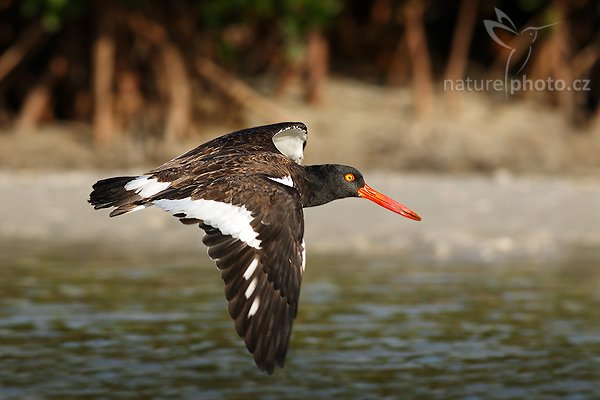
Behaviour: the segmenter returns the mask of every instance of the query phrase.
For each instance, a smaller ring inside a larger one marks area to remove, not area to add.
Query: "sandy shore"
[[[388,173],[371,172],[366,174],[368,184],[404,203],[421,214],[424,221],[417,223],[400,217],[361,199],[346,199],[320,207],[305,210],[307,246],[310,252],[358,253],[363,254],[383,253],[422,260],[491,262],[522,258],[545,261],[569,257],[580,248],[600,248],[600,180],[550,177],[517,177],[506,174],[490,176],[442,176],[426,174],[395,175]],[[195,252],[202,248],[200,230],[192,226],[184,226],[159,209],[151,209],[118,218],[108,218],[108,211],[94,211],[86,202],[91,186],[97,179],[125,173],[121,171],[104,173],[92,172],[67,172],[45,173],[0,171],[0,206],[3,212],[0,222],[0,241],[11,243],[101,244],[124,250],[131,249],[152,252],[176,251]]]

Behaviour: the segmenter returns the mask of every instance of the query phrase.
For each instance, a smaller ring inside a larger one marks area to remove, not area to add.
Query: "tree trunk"
[[[170,39],[167,30],[158,22],[147,18],[141,14],[128,14],[125,19],[134,34],[142,36],[158,48],[160,55],[160,66],[154,69],[162,74],[156,76],[157,85],[166,96],[168,101],[168,108],[166,113],[165,136],[166,141],[175,141],[187,135],[191,124],[192,104],[192,88],[183,55],[179,49]]]
[[[174,141],[187,135],[191,119],[191,86],[183,57],[181,53],[177,47],[167,40],[161,48],[161,54],[164,65],[164,69],[166,74],[165,78],[168,84],[169,106],[166,118],[166,126],[165,137],[167,141]]]
[[[479,0],[462,0],[461,2],[453,38],[449,58],[444,77],[447,80],[455,81],[464,78],[464,75],[468,59],[469,51],[478,10]],[[450,106],[457,111],[460,109],[459,99],[455,91],[450,91],[445,94],[451,99]]]
[[[406,36],[408,52],[413,76],[413,94],[417,119],[423,119],[432,111],[433,103],[433,83],[431,66],[423,21],[424,9],[422,2],[416,0],[407,2],[404,8],[404,15],[406,27]]]
[[[573,54],[570,38],[570,24],[568,19],[569,15],[569,2],[564,0],[555,0],[553,5],[557,12],[560,23],[556,26],[556,30],[553,34],[553,41],[555,45],[554,59],[552,71],[557,80],[561,80],[569,86],[573,81],[573,77],[571,68],[569,64]],[[575,114],[575,93],[566,89],[555,92],[557,96],[560,107],[568,117],[573,118]]]
[[[477,15],[479,0],[462,0],[460,6],[459,12],[454,33],[448,62],[445,73],[445,79],[457,80],[463,78],[468,58],[468,54]]]
[[[308,35],[306,49],[306,57],[305,62],[307,73],[307,79],[306,96],[309,103],[315,104],[323,100],[323,89],[326,79],[328,66],[329,48],[327,40],[321,29],[313,29]]]
[[[116,88],[115,113],[116,125],[123,128],[128,131],[132,131],[140,121],[141,115],[144,110],[144,99],[140,87],[140,77],[135,71],[125,68],[119,68],[116,74]]]
[[[50,62],[47,72],[43,75],[38,84],[29,90],[25,98],[16,121],[16,131],[19,133],[29,133],[36,129],[44,118],[52,116],[52,91],[59,81],[66,76],[69,68],[67,59],[57,54]]]
[[[113,115],[113,86],[115,63],[115,49],[114,24],[109,6],[98,4],[97,11],[99,13],[96,37],[93,46],[93,67],[94,109],[93,122],[94,142],[100,146],[106,146],[112,139],[114,126]]]
[[[406,62],[406,57],[407,51],[406,40],[404,36],[401,36],[396,45],[386,76],[386,84],[390,87],[398,87],[403,84],[406,80],[408,72],[408,66]]]
[[[23,29],[23,30],[13,45],[6,50],[0,57],[0,82],[4,79],[25,57],[41,40],[44,36],[44,29],[37,23],[33,23]]]
[[[49,114],[50,110],[51,89],[47,83],[39,83],[29,90],[21,107],[16,123],[16,130],[19,134],[30,133],[37,128],[44,116]]]
[[[528,78],[533,81],[542,80],[546,80],[552,76],[554,82],[561,81],[566,85],[570,85],[573,81],[573,75],[570,63],[572,56],[572,51],[569,34],[570,28],[568,20],[568,2],[560,0],[554,0],[553,5],[560,23],[553,27],[547,39],[540,43],[539,46],[533,49],[533,60]],[[543,94],[545,98],[551,102],[556,102],[564,113],[570,118],[574,117],[575,113],[575,92],[563,88],[563,90],[552,90],[548,87]],[[532,91],[522,91],[524,97],[538,97],[540,94]]]
[[[267,121],[274,121],[288,120],[289,116],[269,100],[257,93],[242,81],[227,72],[208,59],[203,57],[197,57],[195,64],[195,70],[201,77],[228,97],[247,108],[262,116]]]

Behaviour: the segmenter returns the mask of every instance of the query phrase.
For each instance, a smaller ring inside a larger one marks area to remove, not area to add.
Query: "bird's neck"
[[[303,207],[309,207],[318,206],[332,201],[337,198],[331,189],[329,182],[329,172],[332,166],[328,165],[320,165],[304,166],[304,174],[302,184],[303,187],[300,188],[301,199]]]

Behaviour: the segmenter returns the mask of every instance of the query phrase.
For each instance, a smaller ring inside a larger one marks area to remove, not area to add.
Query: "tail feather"
[[[93,190],[88,201],[96,209],[114,207],[118,207],[110,213],[110,216],[117,216],[146,206],[147,201],[135,191],[124,189],[129,182],[138,178],[137,176],[124,176],[122,177],[117,177],[100,180],[93,185]]]

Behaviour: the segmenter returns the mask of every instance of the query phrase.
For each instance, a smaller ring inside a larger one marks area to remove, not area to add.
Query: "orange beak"
[[[366,184],[357,190],[360,197],[365,198],[374,202],[381,206],[386,208],[407,218],[417,221],[421,221],[421,217],[415,212],[411,210],[403,204],[399,203],[394,200],[375,190]]]

